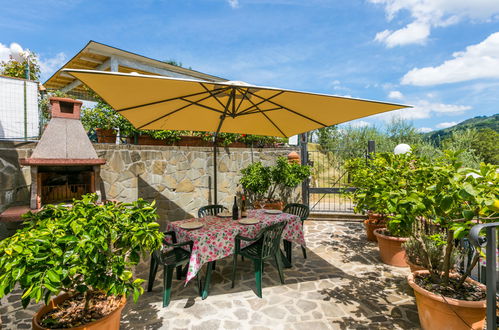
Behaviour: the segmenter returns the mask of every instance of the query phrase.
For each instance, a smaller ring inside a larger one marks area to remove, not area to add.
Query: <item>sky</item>
[[[232,80],[244,81],[252,84],[405,104],[414,108],[372,116],[351,122],[352,126],[382,126],[395,117],[410,120],[422,133],[448,127],[472,117],[499,113],[499,0],[198,0],[82,1],[76,0],[14,1],[0,0],[0,61],[8,59],[10,44],[16,43],[38,54],[42,72],[42,83],[91,40],[160,60],[174,60],[199,71]]]

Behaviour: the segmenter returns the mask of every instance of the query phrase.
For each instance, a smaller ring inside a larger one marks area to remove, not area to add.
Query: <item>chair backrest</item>
[[[198,217],[201,218],[209,215],[214,216],[226,209],[224,206],[215,204],[217,205],[209,205],[201,207],[198,211]]]
[[[299,216],[302,221],[306,220],[308,218],[310,211],[309,207],[307,205],[295,203],[290,203],[292,204],[288,204],[284,207],[283,212]]]
[[[261,230],[259,234],[261,243],[261,258],[263,259],[274,256],[276,252],[280,245],[281,237],[283,230],[287,223],[288,222],[280,222],[269,226]]]

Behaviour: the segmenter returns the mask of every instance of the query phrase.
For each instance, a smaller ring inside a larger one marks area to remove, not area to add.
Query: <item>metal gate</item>
[[[323,150],[317,146],[312,148],[302,144],[302,155],[306,155],[301,161],[310,165],[312,169],[311,179],[303,186],[308,204],[312,212],[352,213],[354,206],[350,198],[346,197],[344,192],[350,192],[356,190],[350,183],[350,177],[344,166],[347,159],[351,158],[358,157],[358,152],[355,154],[346,149]],[[361,152],[366,156],[375,150],[374,140],[369,142],[366,150]]]
[[[312,172],[308,187],[308,198],[311,211],[320,212],[338,212],[349,213],[353,212],[353,206],[352,201],[340,192],[345,191],[350,191],[353,189],[349,183],[349,175],[344,169],[344,159],[339,156],[339,150],[320,151],[316,150],[308,152],[308,163],[310,164]]]

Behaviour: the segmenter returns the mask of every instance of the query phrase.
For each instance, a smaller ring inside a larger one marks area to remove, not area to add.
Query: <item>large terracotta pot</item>
[[[417,271],[407,277],[409,285],[413,288],[415,294],[419,317],[422,328],[427,330],[431,329],[446,330],[467,330],[472,329],[476,330],[483,329],[486,312],[486,300],[476,301],[466,301],[449,298],[444,298],[441,296],[426,290],[417,285],[414,281],[414,276],[418,274],[429,274],[428,270]],[[486,291],[485,286],[469,278],[465,281],[476,284]]]
[[[377,229],[382,228],[386,228],[386,217],[382,215],[369,212],[368,215],[368,219],[364,221],[365,228],[366,230],[367,240],[370,241],[376,242],[377,240],[376,236],[374,234],[374,230]]]
[[[126,298],[123,296],[120,306],[115,310],[106,316],[100,319],[75,328],[71,328],[69,329],[84,330],[119,330],[122,309],[125,307],[126,302]],[[67,294],[62,294],[51,300],[48,305],[43,306],[35,315],[32,320],[32,329],[37,330],[48,330],[50,329],[42,327],[39,323],[43,315],[54,309],[70,296]]]
[[[269,203],[270,202],[256,201],[253,206],[254,206],[255,209],[260,209],[263,203],[263,209],[268,209],[283,210],[284,208],[284,202],[280,201]]]
[[[406,256],[404,248],[403,249],[402,244],[408,240],[408,238],[387,236],[383,234],[384,229],[377,229],[373,231],[377,238],[380,256],[383,262],[386,264],[398,267],[408,267],[408,264],[406,262]]]
[[[116,141],[117,134],[115,130],[113,129],[108,129],[96,128],[95,131],[96,131],[97,139],[98,143],[115,143]]]

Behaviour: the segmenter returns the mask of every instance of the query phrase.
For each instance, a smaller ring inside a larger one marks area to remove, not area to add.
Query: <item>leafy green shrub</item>
[[[139,132],[142,134],[148,135],[156,139],[163,140],[173,143],[174,142],[181,140],[182,135],[185,135],[186,133],[185,131],[167,130],[143,130]]]
[[[306,165],[302,165],[294,163],[290,163],[285,157],[278,157],[274,166],[263,166],[261,162],[255,162],[240,171],[243,175],[240,181],[243,188],[248,195],[251,202],[266,200],[270,202],[274,202],[276,197],[282,200],[286,201],[289,197],[294,189],[304,180],[310,176],[310,167]]]
[[[93,194],[83,195],[82,200],[74,200],[72,208],[62,205],[47,205],[38,213],[29,213],[24,216],[30,222],[13,236],[0,242],[0,298],[11,292],[17,283],[23,291],[21,299],[24,309],[32,299],[37,303],[43,298],[46,304],[54,296],[61,292],[82,293],[86,296],[92,292],[103,292],[109,295],[132,295],[135,302],[143,291],[141,284],[143,280],[133,278],[132,267],[139,262],[141,254],[160,248],[163,235],[158,231],[157,214],[153,204],[140,199],[132,203],[107,203],[102,205],[96,204],[97,196]]]

